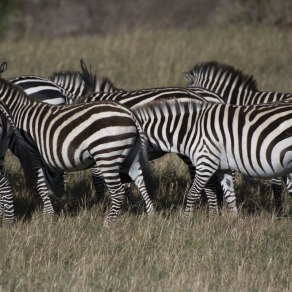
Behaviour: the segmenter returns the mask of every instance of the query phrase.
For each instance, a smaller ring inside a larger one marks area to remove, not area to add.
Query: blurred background
[[[223,26],[237,24],[241,25],[253,23],[268,26],[275,26],[285,28],[292,26],[292,0],[286,0],[161,0],[88,0],[12,0],[0,0],[0,33],[2,38],[17,39],[25,37],[45,37],[52,38],[73,35],[104,34],[143,28],[147,30],[172,28],[179,29],[191,29],[204,26]]]

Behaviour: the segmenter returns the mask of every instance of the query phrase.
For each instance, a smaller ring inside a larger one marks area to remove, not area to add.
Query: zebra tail
[[[150,166],[147,149],[146,139],[141,125],[137,117],[133,114],[133,118],[137,127],[141,144],[140,147],[140,153],[139,158],[140,156],[140,162],[142,170],[144,180],[147,192],[150,199],[152,199],[156,198],[156,189],[152,171]]]

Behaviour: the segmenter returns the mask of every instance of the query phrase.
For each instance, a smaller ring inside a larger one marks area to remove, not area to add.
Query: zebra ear
[[[7,62],[3,62],[0,67],[0,75],[7,70]]]
[[[188,72],[183,71],[183,75],[186,80],[188,83],[188,84],[192,84],[193,82],[193,76]]]

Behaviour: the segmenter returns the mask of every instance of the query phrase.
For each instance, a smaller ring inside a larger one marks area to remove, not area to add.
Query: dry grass
[[[103,204],[96,205],[88,172],[70,174],[69,189],[63,198],[54,198],[54,203],[60,213],[54,219],[41,215],[39,199],[24,192],[23,178],[17,160],[8,154],[5,162],[6,172],[14,189],[18,222],[13,226],[2,226],[0,230],[0,242],[2,249],[0,256],[0,291],[203,291],[291,291],[292,258],[291,249],[291,218],[276,219],[272,213],[272,199],[269,187],[262,184],[237,184],[239,205],[241,209],[241,216],[237,219],[230,218],[224,209],[219,218],[208,218],[205,208],[198,210],[188,219],[183,216],[183,200],[188,188],[188,174],[183,164],[173,154],[153,163],[154,176],[157,183],[156,215],[149,217],[140,210],[128,210],[126,206],[123,213],[114,223],[104,222],[104,215],[110,202],[107,198]],[[180,31],[136,32],[131,34],[59,39],[51,40],[22,40],[6,43],[0,47],[0,62],[6,60],[9,67],[6,76],[25,74],[35,74],[46,76],[57,70],[79,70],[79,60],[82,56],[99,75],[108,75],[117,86],[130,89],[154,86],[185,85],[180,71],[189,69],[197,62],[211,59],[226,62],[254,75],[258,79],[259,87],[268,90],[291,91],[292,61],[290,51],[292,38],[290,30],[283,31],[274,29],[245,27],[241,29],[227,28],[224,32],[214,29],[205,29],[190,31]],[[285,214],[291,215],[291,200],[285,193]]]

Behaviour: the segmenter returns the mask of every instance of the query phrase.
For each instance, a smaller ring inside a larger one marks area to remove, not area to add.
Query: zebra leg
[[[145,183],[143,174],[139,162],[135,161],[131,166],[129,170],[129,175],[134,182],[143,198],[144,201],[146,206],[146,212],[147,214],[152,213],[154,212],[154,208],[153,203],[148,194]]]
[[[63,174],[63,179],[64,189],[64,193],[67,189],[68,185],[68,174],[69,173],[65,172]]]
[[[102,173],[98,167],[96,166],[91,168],[91,173],[93,182],[96,192],[98,201],[101,201],[104,197],[105,192],[104,191],[104,179]],[[137,203],[137,201],[135,197],[132,192],[129,184],[125,184],[126,194],[130,204],[132,205],[136,205]]]
[[[219,211],[218,210],[218,201],[216,191],[216,181],[213,174],[213,176],[211,176],[209,181],[207,183],[204,188],[205,193],[207,197],[208,203],[209,214],[212,215],[218,215]]]
[[[14,207],[11,187],[8,181],[4,176],[5,175],[1,174],[0,183],[0,219],[2,216],[2,212],[4,212],[5,218],[5,222],[8,224],[14,223],[15,219],[14,212]]]
[[[129,183],[125,183],[124,185],[126,192],[126,196],[128,200],[130,205],[133,206],[137,206],[138,201],[137,200],[133,193],[131,188],[131,184]]]
[[[194,204],[199,204],[202,197],[202,196],[206,196],[207,198],[208,203],[209,211],[211,214],[218,214],[218,209],[217,190],[218,186],[217,185],[214,177],[212,176],[208,183],[206,185],[203,192],[194,198],[195,201]],[[178,155],[184,162],[188,167],[191,179],[191,185],[192,185],[196,175],[196,169],[192,163],[189,157],[182,155]]]
[[[228,211],[235,215],[239,214],[238,213],[238,209],[237,208],[235,190],[234,186],[235,172],[233,171],[229,171],[227,172],[219,172],[217,173],[217,177],[220,182],[223,191],[223,195],[225,199],[227,205]]]
[[[275,206],[276,214],[277,216],[281,216],[283,212],[282,194],[282,179],[280,178],[272,178],[271,181],[271,185],[274,197]]]
[[[43,168],[39,167],[37,171],[35,171],[36,179],[36,186],[38,193],[40,196],[42,200],[43,204],[43,213],[48,214],[55,214],[54,209],[50,199],[50,192],[47,186],[47,185]]]
[[[94,185],[96,192],[98,201],[101,201],[104,197],[104,179],[101,171],[97,166],[90,168],[93,184]]]
[[[125,191],[125,186],[122,182],[119,176],[119,172],[114,171],[108,172],[107,173],[106,170],[102,172],[106,184],[109,190],[111,195],[112,205],[110,209],[109,213],[107,217],[110,220],[114,220],[118,215],[125,197],[126,189]]]
[[[197,163],[196,173],[195,178],[192,184],[188,194],[187,199],[185,210],[185,214],[188,215],[193,208],[196,201],[201,195],[202,190],[204,189],[214,173],[215,173],[216,169],[209,167],[208,169],[207,165],[210,166],[216,166],[213,161],[210,161],[207,157],[203,157],[199,160],[202,160],[202,164]],[[212,214],[211,210],[209,209],[211,213]]]
[[[284,178],[285,180],[286,189],[288,193],[290,196],[291,198],[292,196],[292,174],[290,173]]]

